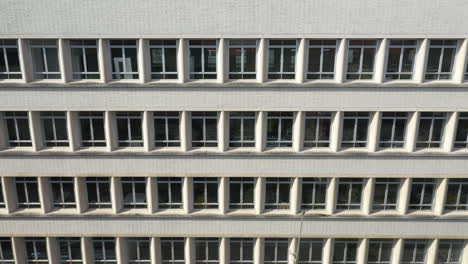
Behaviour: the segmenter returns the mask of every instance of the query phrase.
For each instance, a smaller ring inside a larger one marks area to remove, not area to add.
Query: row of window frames
[[[344,112],[341,147],[346,148],[367,147],[371,113],[367,112]],[[436,148],[441,147],[448,113],[442,112],[421,112],[416,144],[416,148]],[[379,136],[379,148],[403,148],[406,136],[406,129],[409,117],[407,112],[383,112]],[[306,112],[305,117],[304,148],[329,147],[332,118],[332,112]],[[267,116],[266,147],[292,147],[294,112],[268,112]],[[229,112],[229,147],[255,147],[255,112]],[[218,112],[192,112],[192,147],[216,147],[218,143]],[[154,112],[154,147],[180,147],[180,118],[178,112]],[[119,147],[143,147],[142,112],[116,112],[118,139]],[[106,146],[103,112],[79,112],[79,116],[81,128],[81,147],[98,147]],[[46,147],[68,146],[67,119],[65,112],[41,112],[42,125],[44,132],[44,142]],[[29,125],[28,112],[3,112],[8,132],[8,142],[10,147],[32,146]],[[460,113],[456,131],[454,146],[456,149],[468,148],[468,113]]]
[[[372,206],[374,211],[397,210],[400,187],[402,183],[401,179],[395,179],[375,178]],[[336,205],[336,210],[357,210],[361,208],[365,183],[365,179],[355,178],[339,178]],[[318,209],[325,209],[326,203],[326,196],[329,183],[329,179],[323,178],[303,178],[301,187],[302,191],[301,209],[305,210]],[[229,209],[250,209],[254,207],[255,178],[229,178]],[[289,209],[290,203],[291,178],[266,178],[265,185],[265,209]],[[413,179],[411,183],[410,197],[408,205],[409,210],[432,210],[435,198],[437,179]],[[218,198],[219,178],[193,178],[193,204],[195,209],[218,208],[219,204]],[[141,177],[122,177],[121,182],[124,208],[147,208],[147,178]],[[162,178],[157,178],[158,209],[182,208],[182,178]],[[50,180],[53,204],[55,208],[76,208],[74,181],[72,177],[52,177]],[[87,178],[86,182],[89,208],[111,208],[110,178]],[[445,211],[468,211],[468,179],[449,179],[445,204]],[[40,208],[38,189],[37,178],[32,177],[24,178],[18,176],[15,180],[18,203],[18,208]],[[5,207],[4,199],[0,192],[0,206]]]
[[[387,58],[386,79],[391,80],[409,80],[413,78],[415,58],[417,51],[417,40],[390,40]],[[350,80],[363,79],[373,79],[375,59],[377,48],[377,40],[349,40],[346,79]],[[425,76],[426,80],[448,80],[452,78],[455,57],[457,49],[457,40],[430,40],[430,44]],[[269,40],[268,69],[268,79],[295,79],[295,72],[297,40]],[[309,50],[307,79],[334,79],[337,44],[337,40],[309,40]],[[256,40],[229,40],[229,79],[256,79],[256,61],[257,45]],[[217,40],[189,40],[190,72],[190,79],[216,79],[216,66]],[[73,79],[99,79],[100,75],[98,61],[97,40],[71,40],[71,48]],[[136,40],[111,40],[110,45],[113,79],[138,79],[137,46]],[[176,40],[150,40],[151,71],[152,79],[177,79]],[[35,79],[57,79],[61,77],[59,66],[56,40],[31,40]],[[0,46],[0,79],[21,79],[21,73],[16,40],[2,40],[4,46]]]
[[[128,263],[151,263],[151,257],[158,254],[151,254],[151,250],[157,250],[152,247],[151,238],[144,237],[140,238],[123,238]],[[186,263],[186,240],[182,238],[160,238],[157,246],[161,252],[160,261],[165,264]],[[404,239],[400,263],[405,264],[425,264],[432,241],[428,239]],[[288,263],[291,253],[289,251],[290,239],[284,238],[264,238],[263,245],[263,263]],[[368,240],[367,251],[367,263],[374,264],[390,264],[392,260],[396,239],[381,239],[375,238]],[[59,256],[61,263],[83,263],[82,242],[80,237],[58,237],[53,240],[57,245],[58,252],[51,252]],[[441,239],[438,244],[436,262],[440,264],[461,264],[464,258],[464,250],[466,246],[466,240],[455,240]],[[196,263],[220,263],[220,250],[221,242],[219,238],[194,238],[194,259]],[[229,263],[254,263],[255,238],[229,238],[228,252],[229,258]],[[358,249],[361,242],[357,239],[334,239],[332,253],[332,264],[357,264]],[[299,242],[297,259],[298,263],[322,263],[324,253],[325,239],[300,238]],[[91,238],[94,263],[117,263],[117,255],[118,251],[116,238]],[[48,263],[49,257],[47,249],[47,239],[38,237],[25,237],[24,242],[26,263]],[[5,264],[14,263],[14,258],[12,242],[10,238],[0,238],[0,261]]]

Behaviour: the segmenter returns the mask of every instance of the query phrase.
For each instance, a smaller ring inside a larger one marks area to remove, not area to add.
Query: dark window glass
[[[48,258],[46,242],[45,238],[25,238],[26,256],[26,263],[30,264],[35,263],[47,264],[48,262]]]
[[[366,147],[367,145],[368,126],[369,126],[370,113],[364,112],[344,112],[343,129],[341,147],[344,148],[349,148]]]
[[[427,59],[426,74],[426,80],[447,80],[452,79],[453,67],[455,55],[457,47],[457,40],[430,40],[429,54]]]
[[[295,77],[296,44],[296,40],[269,40],[268,75],[268,79],[294,79]]]
[[[98,59],[97,40],[71,40],[70,42],[72,67],[73,73],[73,79],[77,80],[86,79],[99,79],[100,77]]]
[[[55,208],[76,208],[75,196],[74,189],[74,179],[71,177],[50,177],[50,182],[52,189],[53,200],[53,204]]]
[[[180,147],[179,124],[179,112],[154,112],[154,122],[155,144],[156,147]]]
[[[18,201],[18,207],[23,209],[28,208],[40,208],[41,205],[39,199],[37,178],[33,177],[16,177],[15,179],[16,185],[16,189]]]
[[[117,264],[116,255],[116,251],[115,247],[116,247],[114,238],[93,238],[94,258],[94,263],[106,263]]]
[[[414,65],[414,61],[416,52],[416,40],[390,40],[390,45],[388,51],[387,63],[386,80],[405,80],[412,79]]]
[[[335,66],[336,46],[336,40],[310,40],[309,45],[308,66],[307,79],[333,79],[334,77]]]
[[[217,238],[196,238],[195,241],[195,263],[198,264],[219,263],[219,239]]]
[[[58,241],[60,252],[60,263],[68,263],[66,264],[76,263],[80,264],[83,263],[82,261],[81,246],[81,239],[79,238],[67,238],[63,237],[57,239]]]
[[[47,147],[64,147],[69,146],[67,126],[67,121],[66,112],[41,112],[40,115],[42,122],[44,133],[44,142]]]
[[[333,264],[352,264],[356,263],[358,241],[354,239],[337,239],[336,238],[333,253],[334,251],[333,258]]]
[[[440,240],[439,244],[437,260],[437,263],[442,264],[460,264],[464,262],[462,262],[463,256],[463,252],[466,242],[465,240],[452,240],[442,239],[444,240]]]
[[[216,40],[189,40],[190,72],[190,79],[216,79],[216,52],[217,54]]]
[[[331,112],[307,112],[305,115],[305,128],[304,143],[304,147],[309,148],[325,147],[329,147],[330,141],[331,117]]]
[[[393,240],[389,239],[370,239],[369,241],[368,258],[367,256],[368,262],[366,263],[373,264],[390,264],[393,246]]]
[[[108,177],[87,177],[86,182],[88,198],[88,204],[89,208],[93,209],[102,208],[111,208],[112,204],[111,205],[110,187],[110,183],[111,179]]]
[[[229,263],[232,264],[252,264],[253,262],[254,240],[255,239],[249,238],[230,238],[229,242],[230,250],[230,256]]]
[[[177,79],[177,57],[176,40],[151,40],[150,43],[151,67],[151,71],[152,79]]]
[[[141,177],[123,177],[121,180],[123,196],[123,208],[147,208],[146,188],[146,184],[147,178]]]
[[[217,112],[192,112],[192,147],[216,147],[218,143],[217,140]]]
[[[381,125],[380,132],[380,136],[379,147],[384,148],[400,148],[404,147],[406,131],[406,127],[408,119],[408,114],[403,112],[383,112],[382,115]]]
[[[468,148],[468,113],[464,112],[460,113],[456,130],[455,142],[454,147],[457,149],[464,148]]]
[[[229,79],[256,79],[256,40],[229,40]]]
[[[127,244],[128,242],[128,258],[129,264],[149,264],[151,263],[150,258],[150,238],[129,238]]]
[[[286,264],[288,261],[288,251],[289,243],[288,239],[276,238],[266,238],[264,244],[264,263],[269,264]]]
[[[162,238],[160,239],[161,247],[161,258],[162,264],[174,264],[178,263],[182,264],[185,263],[184,256],[184,239],[182,238]]]
[[[111,63],[112,65],[112,78],[116,80],[125,79],[137,79],[138,77],[137,47],[136,40],[110,40]]]
[[[60,79],[61,75],[59,65],[58,57],[57,40],[30,40],[33,63],[34,78],[39,80],[44,79]]]
[[[328,179],[324,178],[303,178],[302,183],[302,204],[301,209],[325,209],[326,198],[326,194]]]
[[[418,135],[416,145],[417,148],[437,148],[441,147],[442,140],[444,131],[444,127],[446,122],[446,113],[440,112],[422,112],[420,116],[419,126],[418,131]]]
[[[229,147],[255,147],[255,112],[229,112]]]
[[[435,179],[413,179],[412,182],[410,199],[408,207],[409,210],[431,210],[433,206],[434,195],[436,184]]]
[[[373,210],[395,210],[397,205],[398,196],[400,183],[400,179],[380,178],[375,179],[374,195],[373,202]]]
[[[32,144],[29,125],[28,112],[4,112],[4,119],[7,127],[8,137],[8,142],[10,147],[28,147],[32,146]]]
[[[267,147],[292,147],[293,120],[293,112],[268,112],[267,119]]]
[[[363,185],[363,179],[357,178],[339,178],[338,181],[338,194],[336,206],[336,210],[348,210],[359,209],[361,208],[361,204]]]
[[[0,238],[0,259],[1,263],[6,264],[13,264],[15,263],[14,258],[12,247],[12,243],[10,238]]]
[[[428,244],[428,240],[405,240],[403,250],[401,261],[400,263],[405,264],[421,264],[425,263],[426,256]]]
[[[157,177],[158,193],[158,204],[159,208],[163,209],[174,208],[182,208],[182,178],[178,177]]]
[[[254,208],[254,178],[230,178],[230,184],[229,182],[230,190],[229,189],[230,200],[229,207],[232,209],[239,209]]]
[[[120,147],[143,147],[142,126],[142,112],[117,112],[116,117],[118,133],[118,142]]]
[[[0,40],[0,80],[5,79],[21,79],[22,75],[19,60],[17,41],[15,40]]]
[[[322,262],[323,240],[319,239],[310,239],[306,238],[300,240],[299,248],[298,263],[303,264],[321,264]]]
[[[446,195],[445,210],[448,211],[453,211],[468,210],[468,179],[449,179],[448,182],[447,197]]]
[[[357,80],[372,79],[374,72],[374,63],[376,51],[377,44],[377,40],[349,40],[348,55],[348,59],[346,79],[349,80]]]
[[[290,194],[291,178],[266,178],[265,184],[266,186],[266,190],[265,209],[289,209],[290,201]]]
[[[196,177],[198,178],[193,178],[194,207],[196,209],[201,209],[218,208],[218,178]]]
[[[80,112],[79,117],[81,128],[81,145],[84,147],[101,147],[106,146],[104,127],[104,112]]]

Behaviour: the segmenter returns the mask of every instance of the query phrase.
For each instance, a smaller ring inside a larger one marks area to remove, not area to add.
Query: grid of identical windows
[[[143,147],[142,126],[142,118],[143,112],[117,112],[116,117],[118,133],[118,143],[120,147]]]
[[[305,120],[304,143],[304,147],[308,148],[325,147],[329,147],[330,143],[331,118],[332,116],[331,112],[305,112]]]
[[[192,122],[192,147],[215,147],[218,145],[217,136],[217,132],[218,112],[191,112]]]
[[[379,148],[400,148],[404,147],[406,129],[408,118],[408,113],[404,112],[382,112],[381,124],[380,133]]]
[[[185,243],[184,238],[162,238],[160,239],[161,249],[161,263],[164,264],[181,264],[185,263],[184,253],[185,251]]]
[[[264,263],[267,264],[284,264],[288,263],[288,255],[289,239],[277,238],[265,238],[264,243]]]
[[[137,47],[136,40],[110,40],[110,47],[112,70],[112,79],[116,80],[125,79],[137,79],[138,77]]]
[[[336,207],[337,210],[348,210],[359,209],[361,208],[361,204],[363,185],[364,180],[360,178],[338,178],[338,193]]]
[[[426,69],[425,80],[448,80],[452,79],[453,70],[454,62],[455,57],[457,48],[457,40],[430,40],[429,54],[428,55]]]
[[[15,264],[13,251],[12,247],[12,243],[10,238],[0,238],[0,262],[4,264]]]
[[[371,79],[373,78],[374,70],[375,57],[377,46],[377,40],[349,40],[347,64],[346,80],[358,80]]]
[[[441,147],[442,139],[443,139],[444,129],[447,117],[447,113],[443,112],[421,112],[419,121],[419,125],[416,146],[418,148],[437,148]]]
[[[150,256],[150,238],[131,238],[127,240],[128,246],[128,263],[131,264],[149,264],[151,263]]]
[[[198,264],[208,264],[210,263],[215,264],[219,263],[219,239],[217,238],[196,238],[195,241],[195,263]]]
[[[290,194],[291,178],[266,178],[265,185],[266,185],[266,189],[265,209],[289,209],[290,203]]]
[[[329,180],[326,178],[302,178],[302,198],[301,209],[325,209],[326,197],[327,186]]]
[[[349,148],[366,147],[368,139],[368,130],[370,117],[370,113],[366,112],[345,112],[343,119],[343,129],[341,145],[342,148]]]
[[[57,239],[59,245],[60,253],[60,263],[63,264],[82,264],[83,260],[81,250],[81,239],[79,238],[74,238],[76,237],[70,238],[62,237]]]
[[[437,261],[438,264],[461,264],[462,262],[463,254],[464,246],[465,248],[466,241],[462,240],[440,240],[439,244]]]
[[[115,239],[113,238],[93,238],[94,259],[94,263],[98,263],[117,264],[116,255],[116,248]]]
[[[53,206],[56,208],[76,208],[76,204],[74,190],[74,178],[70,177],[50,177],[50,183],[52,191],[53,201]]]
[[[193,180],[194,205],[194,209],[201,209],[218,208],[218,187],[219,179],[215,177],[211,178],[207,177],[194,177]]]
[[[158,177],[157,179],[158,201],[158,205],[160,209],[173,209],[178,208],[176,209],[182,208],[182,177]]]
[[[86,147],[102,147],[106,146],[105,134],[104,123],[104,112],[95,112],[88,111],[84,112],[79,112],[79,118],[81,130],[81,146]]]
[[[217,59],[216,55],[217,51],[217,40],[189,40],[190,71],[190,79],[216,79],[217,75],[216,71],[217,69]]]
[[[433,207],[434,194],[436,186],[436,179],[412,179],[410,199],[408,206],[408,210],[431,210]]]
[[[299,248],[298,263],[301,264],[321,264],[322,262],[323,240],[321,239],[300,239]]]
[[[146,191],[147,177],[122,177],[121,180],[122,187],[123,203],[123,208],[147,208],[147,203]]]
[[[333,257],[333,264],[353,264],[357,263],[357,254],[358,240],[356,239],[336,239],[334,244]]]
[[[335,61],[337,46],[337,40],[309,40],[308,68],[307,79],[315,80],[318,79],[326,80],[327,79],[333,79],[335,70]]]
[[[86,181],[88,200],[88,207],[92,209],[97,209],[110,208],[112,207],[110,191],[110,183],[111,179],[108,177],[86,177]]]
[[[46,243],[46,239],[44,238],[25,238],[26,254],[26,263],[29,264],[33,264],[38,263],[49,264]]]
[[[463,113],[459,113],[458,124],[457,124],[455,140],[454,147],[457,149],[466,148],[464,149],[468,148],[468,112],[461,112]]]
[[[374,196],[372,201],[373,205],[373,210],[377,211],[380,210],[396,210],[398,201],[399,190],[400,186],[400,179],[384,178],[376,178],[374,186]]]
[[[229,112],[229,147],[255,147],[255,112]]]
[[[419,239],[417,240],[406,240],[404,241],[404,245],[402,257],[400,263],[403,264],[423,264],[425,263],[428,246],[428,241]]]
[[[294,79],[295,77],[296,51],[297,49],[297,40],[269,40],[268,70],[268,79]]]
[[[21,79],[22,77],[21,69],[19,60],[17,40],[11,39],[6,39],[4,40],[0,40],[0,80],[5,79]]]
[[[229,261],[230,264],[253,264],[254,239],[252,238],[230,238],[229,240],[229,244],[230,248],[229,253],[230,258]]]
[[[33,177],[15,177],[15,181],[17,196],[18,207],[24,209],[36,208],[40,208],[41,205],[39,199],[37,178]]]
[[[393,246],[394,243],[392,239],[369,239],[368,253],[367,262],[369,264],[390,264],[391,262],[391,258]]]
[[[100,77],[98,59],[98,53],[97,40],[70,40],[71,57],[73,76],[73,80],[92,79],[99,79]]]
[[[151,79],[155,80],[166,79],[177,79],[177,55],[176,40],[150,40],[149,45],[151,60]]]
[[[249,209],[254,208],[254,178],[250,177],[249,178],[241,177],[237,178],[233,177],[229,179],[229,208],[234,209]]]
[[[45,146],[50,147],[62,147],[69,146],[68,136],[67,131],[67,121],[66,112],[60,112],[54,111],[56,112],[40,112],[40,120],[41,118],[44,134],[44,140]]]
[[[154,142],[156,147],[180,147],[180,137],[179,124],[180,126],[179,112],[153,112],[154,122],[154,131],[155,137]]]
[[[414,65],[416,50],[417,40],[390,40],[388,51],[386,74],[386,80],[408,80],[412,79],[414,69]]]
[[[267,138],[266,147],[292,147],[293,122],[293,118],[294,114],[293,112],[268,112],[267,117]]]
[[[60,69],[59,64],[58,55],[57,40],[31,40],[30,43],[33,63],[33,67],[34,79],[40,80],[43,79],[60,79],[61,77]]]
[[[229,40],[229,79],[256,79],[256,54],[257,40]]]
[[[32,146],[29,124],[28,112],[5,112],[3,117],[5,121],[7,129],[8,135],[8,143],[10,147],[28,147]]]
[[[448,182],[447,197],[446,195],[445,210],[448,211],[455,211],[468,210],[468,179],[449,179]]]

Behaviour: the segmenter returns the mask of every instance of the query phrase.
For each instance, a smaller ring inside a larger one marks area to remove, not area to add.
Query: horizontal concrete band
[[[63,217],[10,217],[0,218],[0,236],[142,236],[159,236],[168,237],[172,236],[193,237],[221,236],[234,237],[238,236],[245,237],[299,237],[301,217],[237,217],[165,217],[161,218],[140,216],[136,217]],[[370,218],[334,218],[330,217],[324,218],[304,218],[301,235],[303,237],[340,237],[411,238],[468,238],[468,221],[463,220],[404,218],[400,219]]]
[[[367,88],[347,87],[324,87],[320,88],[288,87],[182,87],[177,86],[164,88],[147,86],[101,87],[31,87],[13,86],[0,88],[0,111],[15,110],[131,110],[164,110],[168,111],[195,110],[209,110],[213,111],[228,110],[299,111],[315,111],[319,110],[340,111],[439,111],[468,111],[468,90],[460,87],[415,87],[411,88],[401,87],[371,87]]]
[[[237,154],[214,154],[184,155],[169,154],[165,155],[144,155],[130,154],[92,155],[64,154],[60,153],[55,155],[0,155],[0,176],[135,176],[246,176],[325,177],[347,176],[360,177],[468,177],[468,157],[464,156],[396,155],[392,156],[374,155],[305,155],[285,154],[281,155]]]

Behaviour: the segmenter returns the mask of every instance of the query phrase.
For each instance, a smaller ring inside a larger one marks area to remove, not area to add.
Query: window
[[[10,238],[0,238],[0,262],[4,264],[13,264],[15,263],[14,258],[12,247],[12,243]]]
[[[207,264],[212,263],[216,264],[219,263],[219,239],[217,238],[196,238],[195,241],[195,247],[196,264]]]
[[[337,40],[309,40],[308,70],[307,75],[307,79],[311,79],[313,80],[320,79],[324,80],[329,79],[333,79],[335,70],[335,60],[337,45]]]
[[[18,198],[18,207],[25,209],[36,208],[40,208],[41,205],[39,199],[37,178],[33,177],[15,177],[16,186],[16,190]]]
[[[217,76],[216,71],[216,66],[217,40],[189,40],[190,66],[190,79],[216,79]]]
[[[390,45],[389,45],[387,61],[386,78],[388,80],[408,80],[412,79],[416,49],[417,40],[390,40]]]
[[[426,240],[405,240],[404,245],[402,257],[400,264],[424,264],[425,262],[428,245],[428,241]]]
[[[8,134],[8,142],[10,147],[28,147],[32,146],[32,144],[29,125],[28,114],[27,112],[4,112],[4,118],[6,123]]]
[[[411,192],[409,204],[409,210],[432,210],[435,188],[436,186],[435,179],[412,179]]]
[[[443,136],[446,119],[446,113],[440,112],[422,112],[420,118],[419,124],[418,135],[416,146],[418,148],[437,148],[441,147],[442,140]]]
[[[322,256],[323,240],[319,239],[300,239],[299,249],[298,262],[300,264],[321,264],[322,262]]]
[[[349,40],[348,55],[348,61],[346,79],[349,80],[359,80],[372,79],[374,72],[374,64],[377,44],[377,40]]]
[[[335,241],[333,259],[333,264],[353,264],[357,263],[356,258],[357,254],[358,240],[354,239],[336,239]]]
[[[382,115],[381,125],[380,132],[380,136],[379,147],[384,148],[400,148],[404,147],[406,130],[406,127],[408,119],[408,113],[402,112],[383,112]]]
[[[295,77],[296,46],[297,45],[296,40],[270,40],[269,43],[268,79],[294,79]]]
[[[121,180],[123,195],[123,208],[147,208],[146,188],[146,184],[147,178],[143,177],[123,177]]]
[[[60,79],[61,75],[59,65],[58,57],[57,40],[30,40],[32,54],[33,64],[34,79]]]
[[[218,208],[218,178],[196,177],[198,178],[193,178],[194,200],[194,208],[199,209]]]
[[[149,264],[151,263],[150,258],[150,238],[130,238],[132,239],[128,239],[128,249],[129,247],[128,256],[128,263],[131,264]]]
[[[342,139],[341,146],[343,148],[349,148],[366,147],[368,138],[368,130],[370,115],[370,113],[366,112],[345,112],[344,114]]]
[[[456,54],[457,46],[457,40],[430,40],[430,44],[429,53],[427,60],[426,74],[425,76],[426,80],[447,80],[452,79],[454,60]]]
[[[110,186],[110,177],[87,177],[86,182],[88,198],[88,207],[94,209],[111,208],[112,204],[111,205]]]
[[[264,263],[267,264],[287,264],[288,262],[288,251],[289,243],[288,239],[276,238],[265,238],[264,247]]]
[[[26,254],[26,263],[29,264],[40,263],[47,264],[49,263],[48,258],[46,247],[46,242],[45,238],[25,238]]]
[[[373,202],[373,210],[395,210],[397,206],[398,198],[400,183],[400,179],[382,178],[376,178],[375,182]]]
[[[363,179],[357,178],[338,178],[338,195],[336,207],[337,210],[346,210],[361,209],[361,201],[363,185]]]
[[[325,147],[329,147],[330,141],[331,114],[330,112],[305,112],[305,128],[304,143],[304,147],[309,148]]]
[[[81,128],[81,145],[84,147],[102,147],[106,146],[104,126],[104,112],[80,112],[79,117]]]
[[[98,61],[98,55],[97,40],[71,40],[70,43],[73,77],[74,80],[91,79],[99,79],[100,77]]]
[[[250,238],[230,238],[229,242],[230,244],[230,260],[229,264],[253,264],[254,239]]]
[[[218,143],[217,140],[217,122],[218,116],[217,112],[192,112],[192,147],[216,147]]]
[[[389,239],[369,239],[368,254],[368,259],[367,263],[370,264],[390,264],[391,262],[391,258],[393,246],[393,240]]]
[[[454,147],[458,149],[463,148],[468,148],[468,112],[462,112],[464,113],[460,113],[456,130],[456,135]]]
[[[268,112],[267,117],[267,144],[266,142],[267,147],[292,147],[293,120],[293,112]]]
[[[142,128],[142,112],[117,112],[116,117],[117,121],[118,135],[118,142],[120,147],[143,147]]]
[[[104,263],[117,264],[116,255],[116,251],[115,247],[116,247],[114,238],[93,238],[94,258],[94,263]]]
[[[302,178],[302,203],[301,208],[310,210],[310,209],[314,210],[319,209],[325,209],[326,197],[326,192],[327,188],[328,180],[327,178]]]
[[[137,47],[136,40],[110,40],[111,61],[112,67],[112,79],[118,80],[123,79],[137,79],[138,77]]]
[[[229,203],[229,207],[232,209],[243,209],[254,208],[254,178],[237,178],[231,177],[229,184],[230,188],[229,193],[230,198]]]
[[[180,146],[179,125],[179,112],[154,112],[154,120],[155,142],[155,147],[176,147]]]
[[[74,179],[71,177],[50,177],[50,182],[52,189],[53,200],[53,204],[55,208],[76,208],[76,205],[74,191]]]
[[[164,264],[183,264],[185,263],[184,252],[184,239],[182,238],[160,238],[161,248],[161,263]]]
[[[257,40],[229,40],[229,79],[256,79],[256,50]]]
[[[3,194],[3,190],[1,181],[1,177],[0,179],[0,208],[5,208],[5,200]]]
[[[5,79],[21,79],[22,77],[19,59],[17,41],[13,39],[9,40],[0,40],[0,80]]]
[[[176,40],[150,40],[149,43],[150,47],[151,61],[151,79],[157,80],[164,79],[177,79],[177,61]]]
[[[62,147],[69,146],[67,130],[67,121],[66,112],[41,112],[40,115],[42,122],[44,133],[44,142],[47,147]]]
[[[448,187],[445,208],[446,211],[451,211],[468,210],[468,179],[448,179]]]
[[[60,250],[60,263],[65,264],[82,264],[83,262],[81,251],[81,239],[79,238],[58,238],[58,242]]]
[[[255,147],[255,112],[229,112],[229,147]]]
[[[182,208],[182,178],[178,177],[157,177],[158,195],[158,205],[160,209]]]
[[[439,244],[438,255],[438,263],[441,264],[461,264],[462,262],[463,252],[465,245],[465,241],[463,240],[440,240]]]
[[[288,209],[290,201],[290,192],[291,178],[266,178],[266,192],[265,209]]]

